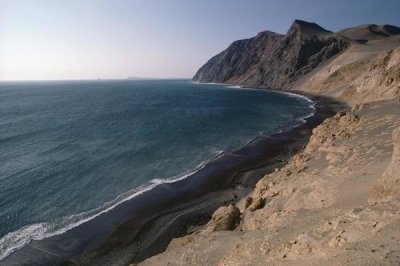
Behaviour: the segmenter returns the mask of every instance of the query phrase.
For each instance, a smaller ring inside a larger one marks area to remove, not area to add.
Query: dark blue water
[[[270,134],[285,126],[298,124],[313,111],[308,99],[273,92],[207,84],[195,84],[186,80],[166,80],[126,81],[17,82],[0,82],[0,259],[34,239],[40,239],[63,232],[93,217],[123,201],[147,190],[163,182],[172,182],[183,178],[223,152],[228,152],[239,148],[260,134]]]

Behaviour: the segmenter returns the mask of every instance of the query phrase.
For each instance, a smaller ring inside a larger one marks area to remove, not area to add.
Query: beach
[[[3,262],[7,265],[38,263],[43,264],[69,263],[78,264],[88,264],[99,263],[122,264],[141,261],[164,250],[172,239],[184,235],[203,227],[208,221],[213,213],[219,206],[237,202],[251,192],[259,178],[266,172],[270,172],[286,163],[292,155],[301,150],[307,142],[313,128],[322,122],[325,118],[333,116],[337,111],[346,109],[344,104],[330,98],[307,95],[315,104],[316,111],[314,115],[307,118],[305,123],[297,127],[282,129],[283,132],[267,137],[257,139],[239,150],[221,157],[211,162],[194,174],[187,178],[176,182],[162,184],[140,195],[117,206],[113,209],[60,235],[55,236],[39,241],[35,241],[9,256]]]

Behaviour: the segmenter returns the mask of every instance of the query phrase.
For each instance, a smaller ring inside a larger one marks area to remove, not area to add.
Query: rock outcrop
[[[228,48],[212,58],[203,66],[197,72],[193,79],[195,81],[204,82],[233,83],[242,79],[246,79],[252,72],[256,71],[259,66],[266,57],[269,57],[277,43],[283,38],[283,35],[268,31],[264,31],[249,39],[239,40],[232,43]]]
[[[357,131],[357,123],[359,122],[359,118],[351,112],[340,112],[333,117],[325,120],[325,121],[315,128],[313,129],[312,133],[313,133],[308,144],[305,149],[305,153],[308,154],[314,153],[316,150],[320,150],[324,149],[327,150],[329,146],[331,146],[333,141],[337,139],[343,139],[349,136],[351,132]]]
[[[234,229],[238,224],[240,220],[240,209],[235,206],[231,204],[232,205],[226,206],[224,206],[217,209],[212,216],[212,230],[215,231],[229,231]]]
[[[238,80],[241,84],[260,87],[265,87],[277,89],[287,88],[300,77],[309,72],[333,56],[339,53],[348,46],[348,42],[314,23],[310,23],[302,21],[296,20],[292,25],[284,37],[275,47],[271,55],[262,60],[261,64],[254,73],[244,80]]]

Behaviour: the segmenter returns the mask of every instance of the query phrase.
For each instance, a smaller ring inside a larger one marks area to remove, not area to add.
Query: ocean
[[[283,129],[302,124],[314,111],[313,103],[305,97],[273,91],[250,89],[218,84],[197,84],[187,80],[106,80],[102,81],[62,81],[0,82],[0,260],[34,240],[39,240],[62,233],[96,217],[125,201],[164,183],[178,182],[194,173],[219,156],[241,148],[259,136],[267,136],[279,132]]]

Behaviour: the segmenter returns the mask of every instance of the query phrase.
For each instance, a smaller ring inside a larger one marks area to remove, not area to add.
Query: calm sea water
[[[270,134],[285,126],[297,124],[314,110],[307,99],[273,92],[207,84],[195,84],[186,80],[163,80],[133,81],[120,81],[21,82],[0,82],[0,259],[33,240],[61,233],[88,220],[121,202],[153,187],[162,182],[172,182],[183,178],[223,152],[228,152],[239,148],[260,134]]]

